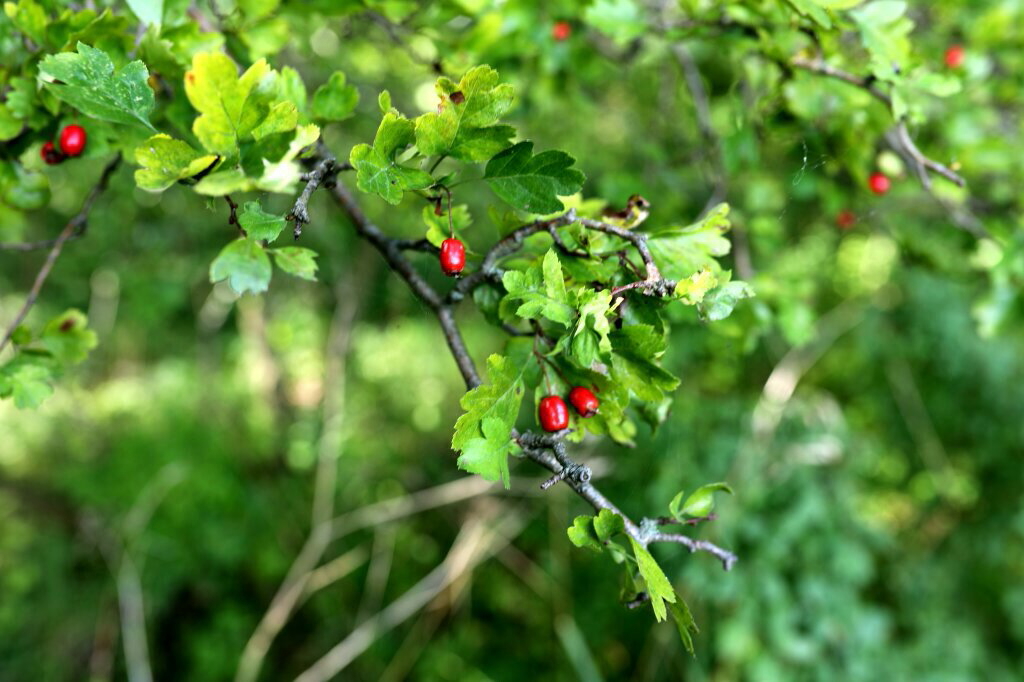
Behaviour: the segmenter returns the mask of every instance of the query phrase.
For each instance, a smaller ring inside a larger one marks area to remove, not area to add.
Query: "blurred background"
[[[540,492],[541,470],[520,462],[508,493],[458,472],[449,444],[463,386],[434,320],[321,195],[301,240],[321,254],[318,284],[277,276],[267,296],[240,298],[208,282],[208,264],[233,233],[225,205],[175,187],[160,195],[141,192],[123,168],[94,210],[88,236],[67,246],[31,318],[42,321],[73,305],[87,312],[101,344],[37,411],[0,402],[0,680],[125,680],[128,652],[146,644],[156,680],[231,680],[252,635],[308,536],[318,454],[338,458],[333,515],[321,560],[263,659],[260,680],[292,679],[369,619],[396,625],[371,635],[338,679],[404,680],[620,679],[625,680],[1019,680],[1024,666],[1024,393],[1021,89],[1024,67],[1024,2],[911,2],[906,9],[916,63],[946,74],[945,50],[963,45],[959,93],[921,97],[913,134],[920,149],[968,177],[967,191],[936,178],[933,198],[884,142],[892,114],[858,88],[813,74],[788,71],[764,53],[764,36],[707,26],[667,36],[651,29],[658,12],[627,0],[588,2],[472,1],[421,3],[271,2],[259,18],[264,43],[228,44],[235,54],[298,68],[311,90],[340,68],[362,94],[356,117],[326,129],[325,141],[339,156],[374,135],[381,89],[409,116],[433,108],[437,68],[455,78],[473,64],[489,63],[518,89],[511,122],[540,148],[566,149],[589,176],[583,194],[619,205],[636,192],[652,201],[651,226],[688,225],[714,197],[731,204],[733,253],[725,262],[758,291],[727,320],[705,326],[681,308],[665,365],[684,379],[666,423],[654,434],[643,426],[635,450],[589,440],[577,457],[601,470],[600,488],[632,516],[662,514],[675,491],[725,479],[736,492],[718,499],[719,519],[693,532],[735,551],[741,559],[729,574],[713,558],[666,546],[654,550],[701,627],[691,659],[671,626],[618,603],[618,570],[607,558],[572,548],[564,531],[586,506],[563,486]],[[104,161],[49,170],[54,195],[49,209],[26,215],[0,208],[0,236],[6,241],[47,238],[74,213]],[[771,41],[783,55],[800,48],[801,35],[783,2],[681,2],[686,16],[721,17],[721,3],[740,18],[781,24]],[[13,317],[45,254],[0,253],[0,321]],[[421,207],[410,200],[396,209],[364,195],[365,208],[391,235],[422,236]],[[478,363],[506,340],[467,305],[459,317]],[[474,209],[469,245],[480,252],[497,238],[484,189],[457,197]],[[882,198],[867,191],[867,176],[881,166],[892,177],[893,189]],[[966,210],[992,237],[980,239],[963,228]],[[285,213],[289,197],[265,196],[264,207]],[[216,3],[217,14],[245,21],[230,1]],[[422,581],[444,561],[441,582]]]

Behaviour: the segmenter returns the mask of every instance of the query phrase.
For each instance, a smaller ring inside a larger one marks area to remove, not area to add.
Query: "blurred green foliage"
[[[588,177],[583,192],[621,206],[635,192],[651,200],[654,228],[692,223],[718,186],[733,209],[733,267],[758,293],[726,320],[704,325],[691,308],[673,308],[677,327],[664,364],[682,379],[667,419],[656,433],[641,425],[633,448],[585,440],[577,459],[604,463],[601,489],[632,515],[666,509],[675,492],[722,479],[736,492],[716,499],[717,520],[694,530],[741,556],[729,574],[713,558],[662,545],[652,550],[701,627],[692,660],[679,645],[674,627],[618,603],[616,566],[570,545],[564,533],[574,516],[591,511],[562,486],[538,496],[532,466],[514,466],[512,493],[492,498],[530,521],[510,545],[409,623],[379,638],[345,673],[343,679],[573,679],[1016,680],[1024,666],[1024,367],[1020,286],[1024,273],[1021,83],[1024,72],[1024,2],[871,2],[845,18],[899,9],[871,55],[845,31],[820,31],[825,51],[849,71],[889,82],[906,95],[916,145],[968,177],[966,191],[935,177],[936,203],[884,143],[893,113],[857,87],[780,65],[809,46],[800,22],[818,22],[819,2],[445,1],[289,2],[216,0],[197,9],[239,63],[269,55],[274,68],[295,67],[309,86],[337,88],[344,116],[359,91],[352,118],[323,126],[326,144],[341,155],[376,132],[382,88],[409,115],[434,108],[435,63],[452,78],[486,62],[517,87],[510,121],[540,149],[566,149]],[[28,322],[36,330],[71,307],[85,311],[100,343],[35,412],[0,401],[0,680],[123,679],[113,543],[126,539],[142,575],[151,659],[156,679],[226,680],[308,531],[329,325],[338,297],[358,299],[347,377],[337,497],[339,513],[460,478],[449,444],[463,386],[432,317],[319,195],[302,241],[319,253],[319,285],[281,276],[263,297],[239,299],[208,281],[209,264],[235,233],[222,200],[200,198],[183,186],[149,195],[123,170],[93,211],[87,235],[67,246]],[[466,501],[352,533],[329,547],[327,561],[361,547],[370,558],[304,603],[271,648],[261,679],[290,679],[437,565],[479,503]],[[27,213],[22,197],[40,192],[38,156],[30,178],[2,178],[12,197],[0,203],[0,241],[47,239],[76,212],[109,151],[99,145],[82,160],[47,169],[49,205]],[[10,74],[39,58],[0,16],[0,54],[6,82],[0,132],[27,98],[48,96]],[[140,32],[141,46],[169,71],[218,41],[182,22],[190,3],[167,1],[162,15],[182,54],[159,52]],[[13,317],[44,256],[0,253],[0,320]],[[422,237],[421,205],[366,200],[367,211],[392,235]],[[477,362],[503,347],[504,335],[467,307],[460,319]],[[499,236],[482,193],[464,192],[475,223],[460,232],[481,253]],[[675,45],[683,44],[704,79],[714,140],[703,133]],[[124,3],[98,3],[125,38],[103,49],[131,53],[135,24]],[[36,44],[59,50],[72,29],[57,22],[19,27]],[[895,188],[883,198],[868,193],[865,179],[878,165],[891,174]],[[994,239],[976,239],[953,223],[968,208]],[[941,59],[952,43],[966,47],[965,67],[949,75]],[[261,194],[263,208],[284,215],[291,197]],[[894,49],[905,78],[877,61]],[[551,36],[557,19],[571,23],[568,40]],[[857,216],[849,231],[834,224],[843,209]]]

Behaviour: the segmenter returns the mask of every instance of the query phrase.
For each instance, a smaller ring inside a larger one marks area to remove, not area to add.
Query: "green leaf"
[[[51,383],[53,377],[53,370],[43,362],[24,354],[20,354],[4,366],[0,366],[0,398],[13,397],[14,404],[19,409],[35,409],[48,397],[54,392]]]
[[[238,215],[238,220],[246,235],[251,239],[272,242],[278,237],[286,225],[285,217],[263,211],[258,201],[244,203],[241,211]]]
[[[641,400],[653,403],[661,401],[666,393],[673,391],[679,385],[679,379],[657,365],[656,361],[665,350],[665,339],[652,325],[630,325],[611,332],[609,336],[613,346],[612,365],[612,376],[615,382],[628,389]]]
[[[695,651],[693,641],[693,635],[697,634],[699,630],[685,601],[681,597],[678,601],[669,603],[668,608],[674,619],[682,643],[685,649],[693,656],[695,656]]]
[[[582,515],[575,517],[573,525],[567,529],[567,534],[570,540],[576,547],[592,549],[597,552],[602,552],[604,548],[596,533],[594,522],[594,517],[590,516]]]
[[[906,67],[911,55],[909,36],[913,28],[913,22],[905,16],[908,3],[901,0],[876,0],[848,12],[859,28],[862,42],[871,58],[871,70],[875,77],[888,82],[892,82],[902,80],[896,67]]]
[[[822,3],[815,0],[787,0],[788,4],[801,15],[809,17],[817,24],[826,29],[832,28],[832,20]]]
[[[272,73],[265,60],[261,59],[252,64],[240,77],[234,62],[222,53],[201,53],[194,56],[191,69],[185,75],[185,90],[189,101],[200,114],[193,123],[193,132],[207,150],[227,156],[237,153],[240,141],[250,136],[255,128],[267,117],[274,94]]]
[[[602,356],[609,354],[613,349],[609,336],[611,330],[608,316],[611,304],[611,292],[607,290],[596,290],[584,287],[577,290],[575,295],[578,318],[570,343],[570,355],[577,365],[585,369],[594,369],[601,361]]]
[[[270,260],[265,251],[260,245],[249,239],[239,238],[226,246],[212,263],[210,269],[211,282],[218,282],[226,279],[233,290],[240,294],[247,292],[259,293],[267,290],[272,273]]]
[[[515,448],[510,436],[510,430],[500,418],[486,417],[481,420],[482,437],[470,438],[465,444],[457,461],[458,467],[468,472],[477,474],[489,481],[501,480],[507,490],[510,486],[510,478],[508,456]]]
[[[214,172],[202,178],[193,188],[197,194],[212,196],[221,196],[239,191],[245,191],[251,189],[253,183],[239,167]]]
[[[206,154],[197,151],[183,141],[176,140],[165,134],[159,134],[149,138],[142,146],[135,149],[135,160],[143,167],[135,171],[136,184],[142,189],[150,191],[163,191],[179,180],[193,177],[208,168],[218,160],[218,156]]]
[[[19,0],[19,2],[4,2],[5,13],[17,29],[38,45],[47,45],[46,28],[49,20],[43,7],[32,0]]]
[[[298,109],[294,102],[286,100],[277,102],[270,108],[262,122],[252,130],[252,139],[259,140],[277,133],[287,132],[295,129],[298,123]]]
[[[398,165],[395,161],[396,154],[414,141],[415,135],[413,122],[397,114],[389,112],[384,115],[375,137],[373,146],[362,144],[355,146],[350,153],[350,162],[357,171],[357,185],[360,190],[380,196],[390,203],[398,205],[406,190],[423,189],[433,184],[433,177],[424,171]]]
[[[721,491],[732,494],[733,492],[730,486],[722,481],[701,486],[688,497],[685,503],[678,511],[680,514],[695,517],[703,517],[708,515],[712,511],[714,504],[713,493],[717,491]],[[678,517],[674,511],[673,515]],[[672,506],[670,503],[670,511]]]
[[[327,82],[315,91],[312,103],[312,113],[314,117],[330,121],[341,121],[351,116],[359,101],[359,93],[353,85],[346,85],[346,78],[344,73],[336,71]]]
[[[669,511],[671,516],[678,519],[682,518],[682,508],[684,491],[679,491],[669,503]]]
[[[541,264],[533,266],[524,271],[508,270],[503,274],[503,283],[508,293],[504,299],[510,302],[521,301],[515,314],[527,319],[546,319],[568,326],[576,319],[577,310],[569,304],[560,263],[554,249],[550,249],[546,254]]]
[[[311,249],[291,246],[274,249],[271,252],[278,267],[285,272],[294,276],[311,281],[316,281],[316,272],[318,267],[315,261],[317,253]]]
[[[0,104],[0,141],[7,141],[17,136],[24,129],[24,123],[14,116],[9,107],[4,104]]]
[[[647,592],[657,621],[664,621],[667,616],[666,603],[676,603],[676,597],[672,585],[650,552],[636,541],[633,537],[628,536],[641,574],[647,586]]]
[[[674,295],[687,305],[695,305],[701,303],[708,291],[714,288],[718,283],[717,277],[708,269],[703,269],[687,278],[681,279],[678,281],[674,291]]]
[[[154,93],[148,84],[149,72],[141,61],[135,60],[116,70],[110,57],[103,51],[78,42],[77,53],[67,52],[46,56],[38,67],[49,91],[86,115],[119,124],[140,125],[155,131],[148,117],[154,106]]]
[[[715,259],[729,253],[731,245],[729,241],[724,235],[731,225],[728,219],[729,205],[723,203],[712,209],[698,222],[685,227],[672,227],[651,233],[648,244],[655,259],[659,264],[663,276],[669,279],[682,280],[701,270],[708,270],[715,275],[722,269]]]
[[[460,404],[466,412],[457,420],[452,441],[453,450],[464,453],[470,442],[481,438],[487,442],[486,449],[479,443],[474,443],[471,452],[471,462],[480,462],[482,454],[488,454],[492,460],[497,460],[504,446],[510,442],[512,429],[519,412],[525,390],[522,376],[525,367],[517,367],[506,357],[495,354],[488,358],[488,382],[469,391],[460,399]],[[488,473],[493,473],[494,469],[488,469]]]
[[[128,6],[140,21],[144,24],[158,24],[162,23],[164,0],[127,0]]]
[[[557,150],[548,150],[533,156],[533,142],[522,141],[496,155],[487,163],[484,178],[496,194],[507,203],[516,208],[533,213],[544,214],[563,211],[564,207],[558,196],[571,195],[580,190],[585,179],[584,173],[572,167],[576,160],[567,153]]]
[[[723,319],[730,315],[739,301],[746,298],[754,297],[755,293],[750,285],[745,282],[737,280],[735,281],[726,281],[706,294],[697,307],[701,318],[708,321],[715,321]]]
[[[87,328],[87,318],[83,313],[75,309],[71,309],[49,321],[41,335],[40,339],[43,345],[59,363],[74,364],[84,361],[88,356],[88,352],[97,346],[97,337],[94,331]]]
[[[514,88],[508,84],[498,84],[498,72],[485,65],[469,69],[458,84],[445,77],[437,79],[436,90],[440,98],[439,111],[426,113],[416,119],[415,130],[416,147],[425,155],[445,155],[465,161],[485,161],[506,148],[515,132],[511,126],[494,124],[510,109],[514,98]]]
[[[593,521],[594,530],[599,540],[603,543],[608,542],[614,535],[625,532],[624,519],[618,514],[606,509],[602,509]]]

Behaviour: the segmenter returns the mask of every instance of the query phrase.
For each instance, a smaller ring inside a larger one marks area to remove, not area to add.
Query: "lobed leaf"
[[[276,264],[282,271],[305,280],[316,281],[316,274],[318,267],[316,262],[317,252],[307,248],[290,246],[270,250]]]
[[[181,179],[190,178],[211,167],[219,159],[217,155],[203,154],[182,141],[176,140],[165,134],[159,134],[150,138],[141,146],[135,149],[135,160],[143,167],[135,171],[135,182],[141,189],[151,191],[163,191]]]
[[[141,61],[133,61],[116,70],[111,59],[104,51],[79,42],[76,53],[67,52],[46,56],[38,67],[49,91],[84,114],[98,119],[120,124],[140,125],[155,131],[148,117],[154,107],[154,93],[148,84],[149,72]]]
[[[260,245],[249,239],[243,237],[231,242],[223,249],[210,266],[210,280],[215,283],[226,279],[233,290],[240,294],[248,292],[259,293],[267,290],[272,274],[271,264],[266,252]]]
[[[647,592],[657,621],[664,621],[667,616],[666,603],[676,603],[676,597],[673,587],[657,562],[647,549],[637,542],[633,537],[628,536],[641,574],[647,586]]]
[[[514,98],[514,88],[508,84],[499,84],[498,72],[488,66],[484,65],[469,69],[458,84],[443,76],[437,80],[436,90],[441,100],[437,112],[428,112],[417,118],[415,125],[415,142],[420,152],[426,155],[445,155],[465,161],[485,161],[509,146],[515,131],[510,125],[494,125],[510,109]]]
[[[532,152],[533,142],[522,141],[494,156],[487,164],[484,178],[495,193],[509,205],[528,212],[542,214],[561,212],[564,208],[563,203],[558,199],[558,195],[571,195],[580,190],[585,179],[584,173],[572,167],[576,160],[567,153],[556,150],[548,150],[534,156]]]

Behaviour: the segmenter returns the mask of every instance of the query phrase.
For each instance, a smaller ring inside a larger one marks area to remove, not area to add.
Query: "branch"
[[[578,218],[573,209],[554,219],[533,222],[517,229],[495,244],[486,254],[480,271],[460,280],[446,297],[442,297],[409,262],[399,246],[400,240],[389,237],[367,217],[348,189],[338,182],[331,189],[333,196],[352,221],[355,230],[378,250],[392,269],[402,277],[415,295],[435,313],[468,389],[480,386],[481,380],[453,317],[453,306],[477,283],[497,274],[497,261],[520,248],[526,237],[556,227],[578,222],[588,228],[614,235],[632,243],[644,261],[650,282],[661,281],[661,275],[646,244],[647,235],[595,220]],[[520,446],[525,456],[554,474],[557,480],[547,483],[548,487],[562,480],[597,511],[605,509],[622,516],[627,534],[644,546],[654,541],[651,532],[643,530],[590,483],[589,469],[575,463],[568,457],[562,438],[566,432],[551,434],[520,433],[514,429],[511,436]],[[685,539],[693,543],[690,551],[703,550],[721,557],[726,554],[733,559],[725,565],[730,568],[736,557],[710,543]]]
[[[931,193],[932,186],[927,171],[931,171],[962,187],[966,185],[965,179],[950,168],[925,156],[918,148],[910,137],[904,119],[897,122],[894,135],[887,135],[887,139],[897,152],[903,152],[905,157],[909,157],[923,188]],[[892,105],[892,97],[878,88],[873,79],[863,78],[826,63],[820,59],[812,59],[797,56],[791,59],[788,64],[795,67],[842,81],[864,90],[891,109]]]
[[[311,170],[302,177],[306,181],[306,185],[285,219],[294,221],[293,235],[296,240],[300,237],[304,225],[309,223],[308,204],[314,192],[321,186],[328,187],[332,185],[338,172],[353,169],[350,163],[338,163],[336,158],[328,151],[320,140],[318,144],[317,160]]]
[[[117,154],[107,165],[102,172],[99,180],[86,197],[79,211],[67,224],[59,236],[55,239],[45,261],[39,271],[24,303],[0,341],[0,351],[4,350],[15,330],[24,320],[35,303],[44,284],[62,250],[64,244],[75,236],[80,236],[85,233],[89,214],[95,201],[106,190],[110,178],[121,162],[121,155]]]
[[[729,571],[737,560],[737,556],[731,552],[706,541],[694,539],[684,535],[657,532],[648,534],[647,539],[649,543],[660,542],[678,543],[686,547],[692,552],[703,551],[710,553],[722,561],[724,570]]]

